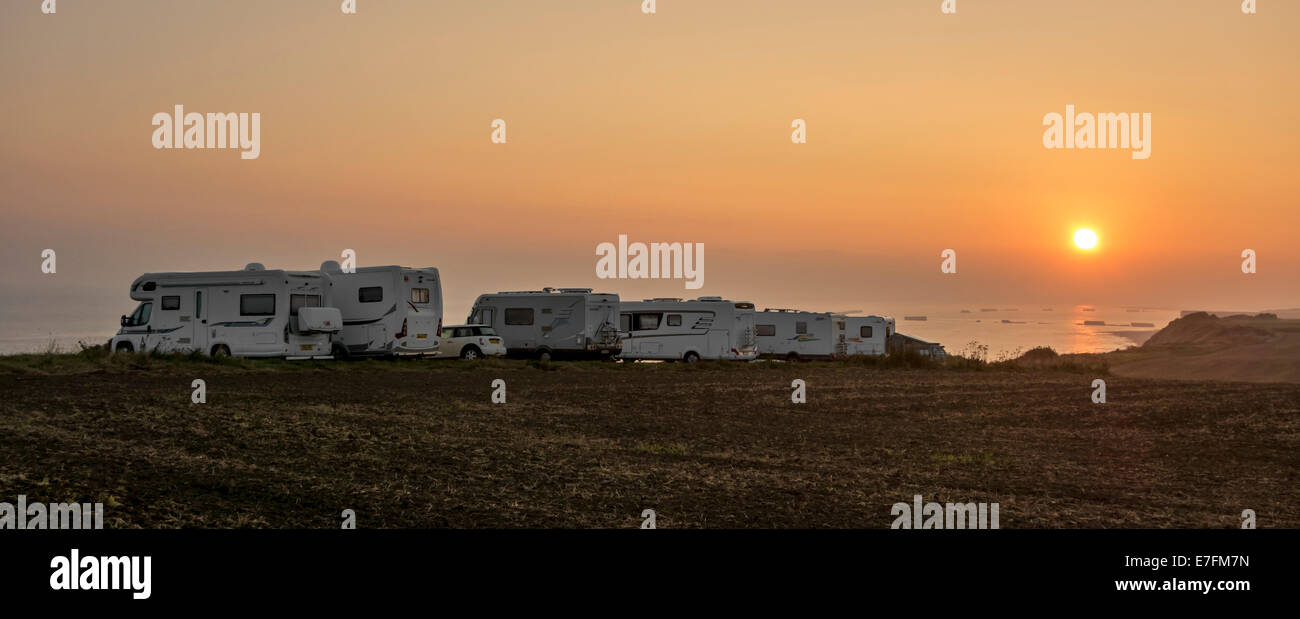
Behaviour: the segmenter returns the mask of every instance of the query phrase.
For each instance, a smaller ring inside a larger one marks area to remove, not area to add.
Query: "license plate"
[[[500,343],[500,339],[496,338],[490,338],[488,343],[494,344],[498,344]]]
[[[421,333],[416,335],[417,340],[418,339],[427,339],[427,334],[423,333]]]
[[[306,351],[310,351],[314,349],[314,345],[300,345],[300,350]]]

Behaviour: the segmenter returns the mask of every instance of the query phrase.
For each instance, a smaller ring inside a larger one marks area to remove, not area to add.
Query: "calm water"
[[[1036,346],[1049,346],[1060,352],[1104,352],[1131,346],[1134,341],[1116,333],[1144,334],[1160,328],[1179,316],[1179,310],[1147,309],[1132,311],[1122,307],[1097,307],[1091,312],[1083,311],[1082,306],[1054,306],[1050,312],[1044,307],[984,306],[997,311],[982,311],[980,306],[926,306],[899,304],[884,304],[863,312],[895,316],[899,332],[943,344],[950,353],[961,353],[972,340],[989,346],[989,358],[996,359],[999,354],[1027,350]],[[98,311],[89,316],[72,311],[60,316],[45,316],[37,314],[0,317],[0,354],[42,352],[53,343],[61,352],[77,351],[79,339],[94,343],[103,343],[117,331],[117,314],[131,309],[131,304],[121,304],[117,311]],[[1083,321],[1104,321],[1106,326],[1084,326]],[[1131,322],[1153,323],[1155,327],[1132,327]],[[905,316],[926,316],[926,321],[904,320]]]
[[[990,359],[995,359],[1001,354],[1012,354],[1038,346],[1049,346],[1061,353],[1104,352],[1120,349],[1137,344],[1133,339],[1122,334],[1139,337],[1138,342],[1180,315],[1181,310],[1090,306],[1051,306],[1022,307],[1006,305],[997,307],[981,306],[933,308],[898,307],[892,312],[899,332],[943,344],[950,353],[961,353],[972,340],[988,346]],[[905,316],[926,316],[926,321],[905,320]],[[1102,321],[1105,325],[1085,325],[1085,321]],[[1154,324],[1150,327],[1132,326],[1133,322]],[[1085,311],[1083,307],[1093,307],[1093,311]]]

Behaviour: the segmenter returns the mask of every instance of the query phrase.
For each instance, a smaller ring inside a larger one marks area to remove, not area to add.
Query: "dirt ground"
[[[1092,375],[1052,371],[979,371],[859,367],[831,364],[526,364],[522,362],[409,361],[317,364],[290,371],[193,363],[71,373],[0,372],[0,501],[104,501],[107,527],[339,527],[342,510],[354,509],[359,527],[623,528],[640,526],[642,510],[655,509],[658,528],[888,528],[891,506],[921,493],[927,502],[998,502],[1001,528],[1222,528],[1239,526],[1242,510],[1255,510],[1259,528],[1300,526],[1300,385],[1164,381],[1106,376],[1108,402],[1092,404]],[[791,381],[807,381],[807,404],[791,404]],[[190,403],[193,379],[207,381],[207,404]],[[507,404],[491,403],[492,380],[506,380]]]

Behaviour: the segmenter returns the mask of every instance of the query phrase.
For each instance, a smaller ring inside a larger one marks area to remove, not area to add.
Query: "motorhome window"
[[[795,330],[796,334],[807,334],[807,322],[795,322]]]
[[[411,288],[411,302],[417,304],[425,304],[429,303],[430,296],[428,288]]]
[[[203,294],[202,291],[195,291],[195,311],[196,319],[202,319],[202,298]]]
[[[756,335],[759,336],[770,337],[776,335],[776,330],[775,325],[765,325],[761,324],[756,326]]]
[[[682,316],[679,314],[669,314],[666,320],[668,326],[680,326],[682,323]]]
[[[140,304],[130,318],[130,326],[142,326],[148,323],[151,313],[152,303],[146,302],[141,304]]]
[[[872,326],[867,326],[865,325],[860,327],[860,336],[864,338],[871,338],[873,335],[873,330]]]
[[[482,324],[493,324],[494,315],[492,309],[486,308],[481,308],[474,311],[467,322]]]
[[[662,314],[658,313],[636,313],[635,318],[636,330],[653,330],[658,328],[661,322]]]
[[[298,316],[298,310],[303,307],[321,307],[321,295],[290,294],[290,316]]]
[[[161,303],[160,308],[165,311],[176,310],[180,309],[180,296],[172,296],[170,295],[161,297]]]
[[[530,325],[534,324],[534,313],[533,308],[506,308],[504,311],[504,321],[506,325]]]
[[[382,302],[383,298],[383,291],[382,287],[375,286],[377,287],[363,287],[358,289],[358,300],[362,303],[369,303]]]
[[[271,316],[275,315],[275,294],[242,294],[240,297],[240,315],[245,316]]]
[[[620,330],[626,332],[631,330],[631,314],[624,313],[620,315]]]

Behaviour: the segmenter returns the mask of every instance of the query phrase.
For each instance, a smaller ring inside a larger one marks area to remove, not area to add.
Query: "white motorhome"
[[[502,292],[479,295],[466,323],[489,326],[503,338],[509,355],[534,357],[544,360],[560,357],[608,358],[620,351],[622,335],[619,330],[619,296],[611,293],[595,293],[589,288],[547,288],[537,291]]]
[[[353,272],[343,272],[336,261],[327,261],[321,265],[321,272],[327,280],[327,304],[339,308],[343,317],[343,329],[341,337],[334,340],[333,352],[336,357],[375,355],[438,355],[443,303],[440,276],[436,267],[412,268],[397,266],[359,267]]]
[[[765,309],[754,316],[758,351],[761,357],[791,360],[828,359],[843,356],[845,347],[841,337],[844,333],[845,325],[844,317],[835,314],[810,312],[788,309]]]
[[[844,333],[845,348],[844,355],[858,355],[879,356],[887,353],[889,338],[895,331],[895,318],[871,315],[869,316],[844,316]]]
[[[309,358],[330,359],[332,336],[341,330],[342,319],[339,311],[322,303],[327,284],[319,272],[268,270],[258,263],[251,263],[240,271],[178,273],[148,273],[137,278],[131,286],[130,297],[140,303],[131,315],[122,317],[120,330],[109,343],[116,352],[198,352],[218,356]]]
[[[714,296],[688,300],[676,298],[660,298],[621,303],[620,330],[626,333],[619,358],[626,360],[679,360],[694,362],[704,359],[739,360],[748,361],[757,358],[754,322],[754,304],[747,302],[734,302]]]

